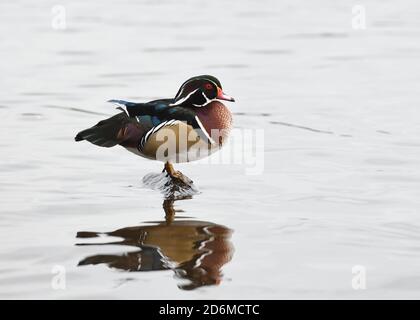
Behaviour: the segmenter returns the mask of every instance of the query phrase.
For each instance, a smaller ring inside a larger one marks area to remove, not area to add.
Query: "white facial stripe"
[[[204,97],[206,101],[205,103],[201,105],[193,104],[195,107],[202,107],[206,105],[216,99],[210,99],[206,96],[204,92],[202,92],[202,94]],[[208,81],[214,84],[215,87],[218,88],[218,85],[213,81],[209,79],[205,79]]]
[[[174,99],[176,100],[178,97],[182,95],[185,88],[184,86],[179,93],[179,94],[176,95]]]
[[[218,88],[218,85],[213,81],[209,79],[205,79],[207,80],[215,85],[216,88]]]
[[[181,104],[190,98],[190,96],[194,94],[195,92],[199,90],[200,89],[197,89],[193,91],[188,94],[187,96],[172,104],[169,105],[172,106],[176,106]]]
[[[203,91],[202,94],[206,101],[205,103],[201,105],[195,104],[193,104],[193,106],[198,107],[202,107],[206,105],[211,102],[213,101],[207,97]]]
[[[175,97],[176,100],[179,96],[181,96],[184,91],[185,87],[189,82],[187,82],[183,84],[180,91]],[[217,89],[218,87],[218,85],[212,80],[206,78],[205,80],[210,82],[214,84]]]
[[[184,83],[179,91],[179,92],[175,97],[175,101],[180,95],[181,97],[185,89],[185,87],[187,83]]]
[[[208,133],[198,117],[199,116],[195,116],[195,118],[197,122],[200,127],[200,129],[204,132],[206,136],[209,140],[212,143],[210,144],[215,144],[214,140],[212,139]]]
[[[202,94],[204,97],[206,101],[203,105],[203,106],[211,102],[212,100],[207,97],[203,91]]]
[[[188,94],[188,95],[177,102],[172,104],[170,104],[170,106],[174,106],[179,105],[186,101],[186,100],[190,98],[190,96],[200,89],[201,88],[197,88],[197,89]],[[212,101],[202,92],[203,95],[206,100],[206,102],[205,103],[201,105],[193,104],[194,106],[199,107],[207,105],[208,103]],[[179,93],[175,98],[175,100],[180,96],[183,94],[185,87],[186,84],[184,84],[184,85]],[[218,86],[214,81],[213,81],[209,79],[206,79],[206,81],[211,82],[216,88],[217,90]]]

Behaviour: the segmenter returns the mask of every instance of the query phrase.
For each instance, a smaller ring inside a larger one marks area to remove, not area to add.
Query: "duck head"
[[[202,107],[215,100],[224,100],[234,102],[234,98],[227,95],[223,92],[222,87],[220,81],[216,78],[212,76],[208,75],[202,75],[200,76],[192,77],[183,83],[175,97],[173,105],[182,105],[187,106]]]

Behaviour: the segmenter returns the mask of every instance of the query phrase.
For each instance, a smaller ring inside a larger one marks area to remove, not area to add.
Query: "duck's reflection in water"
[[[123,228],[110,232],[78,232],[77,238],[91,238],[105,235],[122,238],[121,241],[91,244],[87,243],[80,243],[76,245],[121,245],[139,247],[137,251],[118,254],[99,254],[87,257],[79,262],[79,266],[89,265],[104,264],[112,268],[133,272],[164,270],[173,270],[178,278],[190,280],[185,284],[178,284],[179,288],[189,290],[203,286],[219,284],[222,278],[221,268],[233,258],[233,247],[230,239],[232,231],[228,228],[211,222],[181,219],[175,219],[174,200],[165,200],[163,205],[165,212],[165,220],[161,221],[145,223],[141,225]]]

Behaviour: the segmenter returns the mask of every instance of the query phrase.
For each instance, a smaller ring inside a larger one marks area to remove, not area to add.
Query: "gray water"
[[[294,298],[420,298],[420,130],[419,107],[420,7],[415,0],[391,1],[217,1],[60,1],[66,10],[66,30],[52,28],[52,8],[56,1],[0,1],[0,134],[0,298],[62,298],[171,299]],[[162,170],[162,164],[137,157],[119,147],[107,149],[73,141],[74,134],[116,112],[106,101],[113,98],[140,101],[173,96],[184,79],[204,72],[219,77],[226,92],[237,99],[229,106],[234,114],[235,129],[264,130],[263,172],[254,176],[247,174],[248,163],[215,164],[180,164],[175,167],[193,179],[201,194],[166,204],[161,193],[142,185],[144,175]],[[353,5],[366,5],[366,29],[352,29]],[[355,265],[364,268],[366,288],[357,290],[352,286]],[[54,286],[56,270],[64,270],[65,288]],[[206,269],[195,268],[198,259],[206,259]]]

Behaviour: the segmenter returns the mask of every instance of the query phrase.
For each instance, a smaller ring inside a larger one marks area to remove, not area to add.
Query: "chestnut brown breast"
[[[211,135],[212,130],[221,130],[222,136],[223,138],[227,138],[232,126],[232,115],[228,108],[225,105],[218,101],[213,101],[205,106],[196,109],[196,113],[205,128],[207,132]]]

